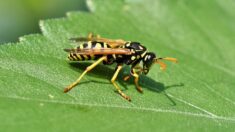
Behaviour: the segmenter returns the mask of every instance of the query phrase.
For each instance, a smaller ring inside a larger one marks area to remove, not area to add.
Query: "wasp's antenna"
[[[167,58],[163,58],[163,60],[172,61],[170,62],[178,63],[178,60],[176,58],[166,57]]]
[[[160,64],[160,68],[161,70],[165,70],[167,66],[166,64],[160,61],[155,62],[159,64]]]
[[[164,58],[157,58],[155,59],[155,63],[160,64],[160,68],[161,70],[165,70],[167,66],[166,64],[158,60],[165,60],[170,61],[176,63],[179,61],[175,58],[167,57]]]

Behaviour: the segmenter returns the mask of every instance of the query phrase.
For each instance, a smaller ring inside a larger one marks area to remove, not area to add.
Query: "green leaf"
[[[0,105],[0,128],[6,131],[40,131],[44,130],[51,131],[76,131],[80,130],[87,131],[180,131],[235,131],[235,81],[234,40],[235,30],[234,23],[235,17],[234,10],[235,6],[232,0],[225,1],[219,0],[196,0],[192,1],[180,0],[176,1],[164,0],[153,1],[149,0],[127,1],[117,0],[113,1],[103,0],[87,0],[91,12],[71,12],[64,18],[41,21],[40,25],[43,35],[38,34],[21,37],[19,43],[0,45],[0,96],[1,100]],[[69,37],[86,36],[90,31],[108,38],[118,38],[141,42],[151,51],[156,52],[159,57],[170,56],[179,58],[179,64],[169,64],[166,71],[160,71],[157,65],[152,68],[148,76],[141,76],[140,84],[144,90],[144,94],[137,93],[132,81],[126,83],[120,78],[129,73],[129,67],[125,68],[119,76],[118,82],[126,94],[132,97],[132,102],[126,101],[117,94],[109,80],[112,76],[115,66],[107,66],[99,65],[91,72],[87,74],[79,85],[67,94],[62,93],[63,88],[78,78],[81,73],[90,62],[70,64],[66,59],[67,54],[62,49],[76,46],[68,41]]]

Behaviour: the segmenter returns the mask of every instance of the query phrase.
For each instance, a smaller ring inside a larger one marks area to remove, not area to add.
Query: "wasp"
[[[84,42],[77,47],[70,49],[63,49],[70,54],[68,54],[68,59],[71,61],[81,61],[96,60],[91,65],[87,67],[77,80],[65,88],[64,91],[66,93],[76,86],[79,83],[86,73],[90,71],[102,62],[105,65],[110,65],[116,63],[116,68],[111,80],[112,83],[120,95],[127,100],[131,101],[130,97],[123,93],[121,89],[115,81],[120,71],[123,67],[123,65],[130,65],[131,67],[130,74],[124,77],[124,81],[127,81],[132,75],[134,78],[134,82],[138,91],[142,93],[143,91],[138,82],[140,74],[148,74],[150,69],[153,64],[160,64],[160,68],[163,70],[166,69],[166,64],[161,61],[165,60],[177,63],[177,59],[169,57],[162,58],[158,58],[153,52],[148,52],[145,46],[144,46],[138,42],[127,41],[120,39],[115,39],[101,38],[100,35],[94,35],[91,33],[86,37],[72,38],[71,40],[75,42]]]

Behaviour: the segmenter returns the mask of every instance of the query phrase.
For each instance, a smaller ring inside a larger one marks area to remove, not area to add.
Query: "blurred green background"
[[[87,11],[85,0],[0,0],[0,44],[8,42],[16,42],[20,36],[26,35],[32,33],[39,33],[40,31],[38,24],[39,20],[43,19],[52,18],[64,17],[66,12],[76,10],[80,10]]]

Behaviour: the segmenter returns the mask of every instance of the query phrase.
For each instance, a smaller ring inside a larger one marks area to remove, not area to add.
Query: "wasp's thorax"
[[[146,51],[146,47],[142,45],[138,42],[127,42],[124,46],[124,48],[127,48],[132,50],[135,54],[137,56],[141,57],[142,54]]]
[[[146,53],[146,47],[145,47],[138,42],[127,42],[126,44],[121,47],[122,48],[130,49],[133,53],[132,55],[123,55],[119,57],[117,55],[117,57],[116,61],[119,62],[124,63],[128,65],[134,65],[140,62]]]

